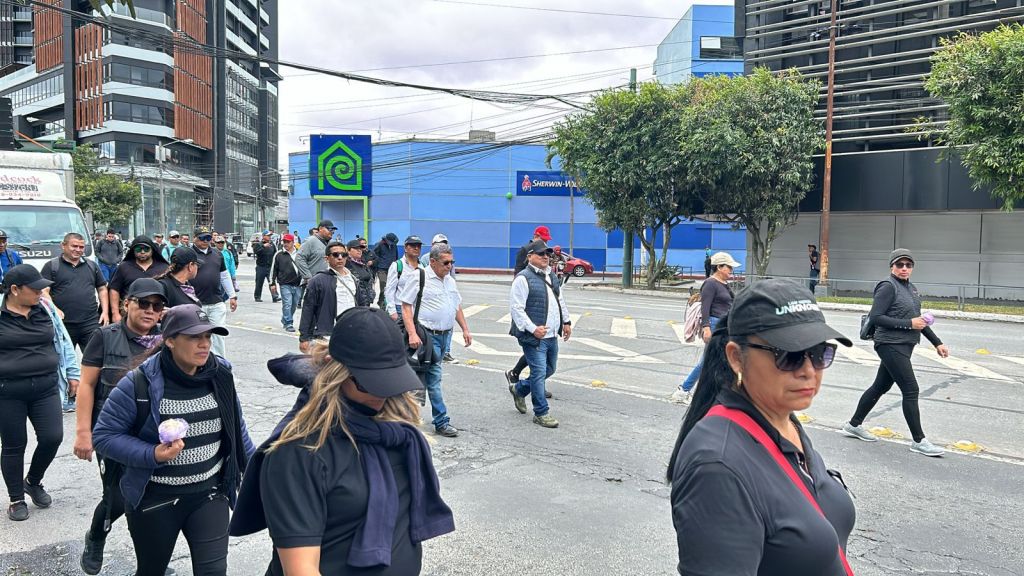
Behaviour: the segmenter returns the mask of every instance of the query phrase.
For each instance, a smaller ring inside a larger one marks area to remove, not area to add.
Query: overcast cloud
[[[305,0],[281,3],[280,59],[426,85],[544,94],[563,94],[627,84],[630,67],[637,67],[640,81],[650,78],[657,45],[674,26],[675,20],[549,12],[422,0]],[[287,153],[309,149],[302,136],[323,133],[370,134],[376,139],[466,137],[470,128],[495,130],[500,140],[540,133],[569,108],[551,102],[524,107],[475,102],[452,96],[400,88],[384,88],[283,68],[284,81],[280,85],[280,130],[283,167]],[[472,2],[680,18],[693,2],[664,0],[466,0]],[[423,65],[617,48],[613,50],[524,59],[431,66]]]

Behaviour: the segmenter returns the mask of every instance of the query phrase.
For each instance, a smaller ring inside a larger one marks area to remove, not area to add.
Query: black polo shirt
[[[221,252],[212,247],[205,253],[193,245],[192,248],[198,256],[199,269],[195,278],[189,282],[194,287],[197,297],[203,305],[217,304],[223,302],[223,289],[221,283],[220,273],[228,271]]]
[[[84,324],[99,322],[99,306],[96,289],[103,287],[106,283],[98,265],[91,265],[84,257],[80,259],[78,265],[73,265],[62,256],[57,258],[59,265],[55,271],[52,259],[43,265],[41,272],[42,277],[54,281],[49,290],[53,301],[64,314],[64,324]]]
[[[40,303],[32,307],[27,317],[9,312],[5,301],[0,307],[0,378],[25,378],[56,373],[59,359],[54,344],[54,324],[49,314]]]
[[[154,278],[167,270],[168,266],[166,263],[153,260],[148,269],[143,270],[134,259],[126,259],[119,264],[114,274],[111,278],[108,288],[111,290],[116,290],[123,298],[131,284],[138,279],[147,277]]]
[[[746,412],[768,433],[817,501],[825,516],[819,514],[762,445],[739,426],[722,417],[706,417],[691,430],[680,448],[673,474],[671,498],[673,518],[679,549],[679,573],[683,575],[778,576],[846,576],[838,552],[838,545],[845,547],[855,521],[855,507],[842,482],[832,475],[797,421],[793,419],[802,441],[808,474],[799,463],[799,450],[779,434],[744,396],[730,390],[723,390],[717,398],[720,404]]]

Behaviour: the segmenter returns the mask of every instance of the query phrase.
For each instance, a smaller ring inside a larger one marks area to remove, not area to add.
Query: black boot
[[[80,563],[83,572],[90,575],[97,575],[101,570],[103,562],[103,552],[105,544],[105,537],[102,539],[95,539],[91,538],[91,531],[86,533],[85,538],[85,543]]]

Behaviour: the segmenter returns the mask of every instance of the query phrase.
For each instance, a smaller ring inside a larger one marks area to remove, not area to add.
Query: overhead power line
[[[433,2],[440,3],[496,8],[557,13],[576,14],[596,16],[675,21],[681,20],[681,17],[621,13],[614,13],[590,11],[552,8],[529,6],[476,2],[465,0],[432,0]],[[706,20],[694,19],[694,21],[730,23],[733,21]]]

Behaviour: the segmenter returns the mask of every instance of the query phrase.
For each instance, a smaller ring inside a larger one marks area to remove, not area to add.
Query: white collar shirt
[[[548,302],[547,313],[545,323],[548,329],[545,338],[552,338],[557,337],[561,321],[569,321],[569,312],[564,300],[564,296],[561,291],[556,299],[551,286],[546,284],[550,279],[551,268],[541,269],[530,264],[528,268],[544,276]],[[512,284],[510,296],[510,313],[514,322],[519,329],[529,333],[534,332],[538,326],[531,321],[526,312],[526,304],[530,291],[528,279],[517,275]]]
[[[425,266],[425,281],[423,295],[419,313],[419,321],[426,328],[437,331],[449,330],[454,327],[457,312],[460,308],[462,299],[458,291],[456,281],[450,273],[443,278],[438,277],[430,266]],[[404,283],[399,296],[401,303],[415,306],[419,287],[417,272],[414,279]],[[403,271],[403,280],[407,273]]]
[[[337,278],[336,283],[336,301],[337,305],[336,312],[336,317],[356,305],[355,298],[356,285],[353,275],[349,273],[342,274],[334,272]]]
[[[385,298],[389,307],[388,312],[396,311],[395,307],[401,308],[400,294],[407,284],[414,278],[418,284],[418,269],[422,267],[418,260],[412,265],[404,255],[403,258],[391,264],[388,270],[386,283],[384,293]],[[402,262],[402,276],[398,275],[398,263]]]

